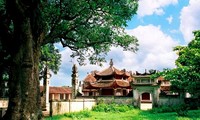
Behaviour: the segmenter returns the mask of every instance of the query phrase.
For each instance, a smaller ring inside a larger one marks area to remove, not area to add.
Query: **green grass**
[[[187,116],[184,117],[178,116],[176,112],[170,112],[169,113],[169,108],[166,109],[165,107],[161,108],[157,108],[153,110],[148,111],[144,111],[131,107],[133,106],[122,105],[112,104],[108,105],[104,104],[100,104],[100,105],[95,106],[92,111],[85,110],[85,111],[78,112],[72,113],[68,113],[61,115],[53,116],[52,118],[50,117],[44,119],[47,120],[200,120],[200,110],[190,110],[187,115]],[[168,111],[168,112],[164,112],[164,111]]]
[[[88,114],[91,114],[87,117],[85,117],[81,114],[83,113],[76,112],[78,113],[73,113],[74,115],[73,117],[67,116],[68,114],[61,115],[55,116],[54,116],[51,118],[47,118],[44,120],[200,120],[200,110],[195,110],[189,111],[188,116],[184,117],[179,117],[175,112],[165,113],[156,113],[156,114],[148,112],[149,111],[143,111],[136,109],[132,110],[130,110],[126,112],[102,112],[88,111]],[[79,117],[76,117],[76,115],[79,115]],[[72,114],[71,112],[69,115]],[[80,117],[81,116],[83,117]]]

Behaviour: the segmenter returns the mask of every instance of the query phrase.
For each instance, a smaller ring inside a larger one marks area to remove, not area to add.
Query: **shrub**
[[[103,104],[99,104],[93,107],[92,110],[98,112],[104,112],[106,107],[106,104],[102,103]]]
[[[179,105],[173,106],[163,106],[151,109],[150,111],[149,109],[149,112],[154,113],[161,113],[172,112],[176,112],[178,116],[187,116],[189,107],[187,105],[183,104]]]
[[[120,105],[113,103],[111,104],[101,104],[94,106],[92,110],[98,112],[125,112],[133,109],[133,106],[125,105]]]
[[[175,110],[178,116],[187,116],[188,114],[188,109],[189,109],[188,105],[182,104],[178,106],[177,107]]]
[[[91,117],[91,115],[90,111],[86,110],[82,110],[84,111],[76,112],[68,113],[64,114],[64,116],[69,117],[75,119],[75,118],[79,119],[83,118],[87,118]]]
[[[149,111],[149,112],[154,113],[161,113],[170,112],[174,112],[175,111],[174,107],[170,106],[162,106],[154,108],[150,110]]]

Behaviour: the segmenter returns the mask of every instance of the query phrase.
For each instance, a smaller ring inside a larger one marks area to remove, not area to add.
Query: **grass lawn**
[[[54,116],[51,118],[45,118],[45,120],[200,120],[200,110],[193,110],[189,111],[188,116],[186,117],[179,117],[175,112],[167,113],[156,113],[156,114],[148,112],[149,111],[142,111],[137,109],[133,109],[125,112],[104,112],[86,111],[86,112],[88,115],[88,117],[84,117],[84,115],[80,115],[83,113],[75,113],[71,118],[66,116],[69,114],[60,115],[56,116]]]

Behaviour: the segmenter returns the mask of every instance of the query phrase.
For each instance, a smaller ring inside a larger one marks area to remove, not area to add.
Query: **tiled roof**
[[[50,85],[49,89],[49,93],[57,93],[68,94],[72,93],[72,91],[70,87],[51,87]],[[43,91],[43,86],[40,86],[40,91]]]
[[[108,82],[103,82],[89,83],[91,84],[85,87],[87,88],[130,88],[130,84],[129,81],[123,80],[119,79],[121,80],[117,79],[114,79],[116,80],[110,80],[110,82],[106,81]]]
[[[164,77],[161,76],[157,78],[159,80],[157,81],[161,81],[165,80]]]
[[[84,82],[95,82],[96,81],[95,77],[91,74],[88,74],[84,80]]]
[[[96,75],[99,76],[104,76],[111,75],[115,74],[120,75],[130,76],[130,73],[125,71],[126,70],[119,70],[114,67],[108,67],[108,68],[102,71],[98,72],[96,72]]]
[[[103,76],[112,75],[114,72],[113,67],[110,67],[102,71],[98,72],[94,73],[99,76]]]

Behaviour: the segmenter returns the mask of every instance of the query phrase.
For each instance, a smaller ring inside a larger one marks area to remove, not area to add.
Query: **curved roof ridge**
[[[112,75],[114,73],[113,68],[114,67],[109,67],[101,71],[94,73],[97,75],[101,76]]]
[[[96,80],[96,79],[92,74],[88,74],[84,80],[82,81],[87,82],[95,82]]]

